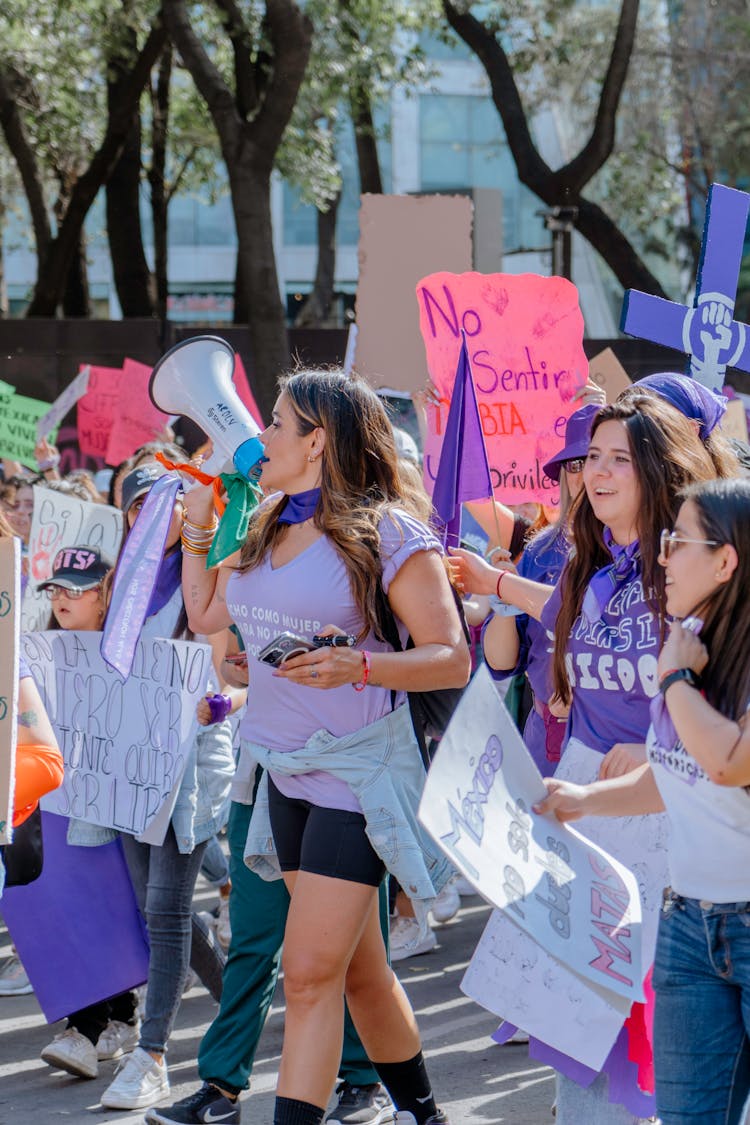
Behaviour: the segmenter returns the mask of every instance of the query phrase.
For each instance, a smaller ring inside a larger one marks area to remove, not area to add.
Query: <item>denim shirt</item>
[[[188,757],[171,818],[180,854],[190,854],[198,844],[208,839],[221,829],[227,821],[229,809],[229,791],[235,769],[232,741],[232,728],[228,719],[208,727],[200,727]],[[97,846],[110,841],[120,835],[116,830],[78,820],[70,819],[67,837],[68,844],[80,846]]]
[[[271,831],[268,802],[267,770],[288,775],[323,770],[346,782],[359,800],[366,822],[366,833],[375,851],[415,904],[416,913],[421,914],[453,873],[451,864],[416,818],[424,783],[424,768],[413,730],[409,706],[403,705],[365,727],[338,738],[323,730],[317,731],[300,750],[278,752],[243,739],[242,753],[256,760],[265,769],[256,797],[245,849],[245,864],[266,880],[279,878],[281,874]]]

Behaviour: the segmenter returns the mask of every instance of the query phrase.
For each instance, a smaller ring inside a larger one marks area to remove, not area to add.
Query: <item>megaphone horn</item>
[[[202,428],[212,440],[214,449],[242,475],[250,480],[264,454],[264,448],[258,437],[260,430],[238,395],[232,380],[235,362],[235,350],[223,339],[217,336],[203,335],[181,341],[164,354],[154,367],[149,384],[149,395],[155,406],[166,414],[186,416]]]

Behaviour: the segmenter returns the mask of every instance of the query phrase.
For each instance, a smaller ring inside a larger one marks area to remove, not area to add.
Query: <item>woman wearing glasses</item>
[[[671,825],[669,860],[671,886],[666,890],[658,935],[653,981],[656,994],[654,1045],[657,1111],[664,1125],[700,1120],[701,1125],[740,1125],[750,1086],[750,730],[745,722],[750,700],[750,611],[747,594],[750,577],[750,481],[735,479],[696,485],[686,491],[672,532],[663,532],[659,560],[664,570],[667,612],[675,619],[657,662],[660,692],[651,706],[652,723],[647,736],[648,763],[623,777],[582,787],[554,780],[547,781],[549,795],[536,811],[555,812],[559,819],[666,811]]]
[[[664,572],[658,564],[661,529],[675,518],[680,490],[689,484],[715,477],[714,464],[687,419],[655,396],[636,396],[603,408],[594,419],[583,475],[584,488],[574,506],[571,524],[574,549],[555,589],[521,580],[508,572],[494,572],[500,595],[524,601],[554,638],[552,687],[562,705],[569,708],[567,751],[580,744],[601,754],[600,778],[621,776],[644,762],[650,700],[657,691],[657,659],[665,628],[666,613]],[[557,1122],[561,1125],[630,1125],[649,1115],[648,1101],[634,1089],[628,1107],[610,1102],[608,1067],[618,1065],[613,1055],[604,1069],[585,1089],[561,1073],[558,1083]],[[488,583],[481,560],[468,564],[462,559],[466,587],[475,590],[472,578]]]

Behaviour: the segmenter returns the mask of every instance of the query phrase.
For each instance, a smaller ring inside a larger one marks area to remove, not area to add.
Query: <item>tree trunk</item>
[[[64,317],[75,318],[89,318],[92,312],[91,307],[87,268],[85,236],[82,229],[79,239],[78,245],[69,269],[62,301],[62,309]]]
[[[7,211],[5,205],[4,200],[0,198],[0,320],[8,319],[9,311],[9,306],[5,272],[4,251],[5,222]]]
[[[258,170],[257,153],[248,145],[248,151],[230,174],[233,206],[238,239],[238,269],[242,282],[235,297],[235,322],[248,324],[253,363],[253,379],[255,395],[262,416],[270,417],[277,394],[277,379],[290,368],[291,359],[289,350],[285,310],[280,294],[271,221],[271,177]],[[238,304],[237,298],[246,295],[243,305]]]
[[[6,72],[0,70],[0,123],[7,145],[19,171],[31,217],[36,247],[38,271],[46,253],[51,237],[51,225],[45,197],[43,177],[36,154],[27,134],[18,106],[17,99],[21,84],[21,77],[12,71]]]
[[[161,58],[156,86],[151,88],[152,112],[152,163],[149,175],[151,194],[151,206],[154,236],[154,252],[157,316],[164,321],[167,317],[168,295],[168,203],[166,187],[166,160],[170,91],[173,52],[171,44],[167,44]]]
[[[133,115],[137,107],[141,93],[149,78],[150,72],[164,45],[166,34],[161,25],[157,25],[150,34],[127,78],[120,87],[116,105],[110,109],[106,133],[87,170],[80,176],[72,190],[70,201],[55,238],[50,241],[40,269],[32,300],[27,311],[27,316],[54,317],[63,295],[71,264],[77,252],[81,233],[88,211],[117,161],[132,128]]]
[[[383,194],[383,186],[376,141],[376,136],[369,92],[363,85],[352,89],[350,96],[350,110],[354,129],[361,193]]]
[[[333,300],[336,257],[336,223],[341,194],[340,190],[325,212],[317,210],[317,232],[318,252],[316,272],[313,288],[295,320],[295,327],[323,327],[330,317]]]
[[[545,162],[534,143],[510,61],[498,36],[469,11],[448,0],[443,0],[443,7],[449,24],[482,63],[490,83],[494,103],[502,121],[519,180],[551,208],[558,206],[579,208],[575,226],[594,247],[613,271],[624,288],[636,288],[661,296],[666,296],[660,284],[623,233],[598,205],[582,196],[581,191],[606,162],[614,146],[617,114],[634,41],[640,0],[621,0],[619,21],[600,95],[591,135],[576,155],[564,167],[554,170]]]

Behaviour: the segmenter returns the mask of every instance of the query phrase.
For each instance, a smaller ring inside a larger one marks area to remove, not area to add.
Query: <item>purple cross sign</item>
[[[721,392],[728,365],[750,373],[750,328],[733,318],[750,198],[749,194],[714,183],[709,191],[694,305],[689,307],[634,290],[625,292],[620,329],[630,335],[683,351],[689,357],[688,374],[710,389]]]

